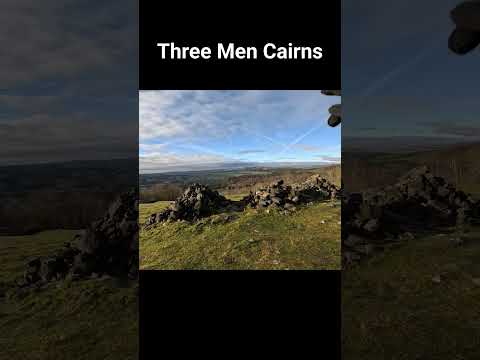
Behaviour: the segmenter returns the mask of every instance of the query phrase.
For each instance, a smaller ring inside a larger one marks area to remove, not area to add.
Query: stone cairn
[[[216,191],[212,190],[206,186],[195,183],[187,188],[181,196],[170,206],[159,213],[153,214],[146,221],[145,226],[148,226],[169,220],[174,221],[180,220],[191,221],[196,221],[200,219],[226,210],[234,206],[234,202],[227,199]]]
[[[469,195],[457,190],[443,178],[435,176],[424,166],[412,170],[401,178],[393,185],[385,187],[379,190],[347,194],[342,201],[342,253],[344,265],[348,265],[356,262],[365,256],[394,244],[401,240],[413,239],[415,234],[447,226],[455,226],[462,229],[465,220],[478,218],[480,206]]]
[[[296,205],[305,204],[316,201],[330,199],[336,197],[339,191],[336,187],[318,176],[314,176],[303,184],[292,186],[285,185],[282,179],[268,186],[248,195],[239,201],[232,201],[227,199],[216,191],[212,190],[206,186],[195,184],[188,187],[182,195],[172,205],[160,212],[152,215],[148,218],[144,226],[149,227],[155,224],[167,221],[185,221],[194,222],[206,217],[228,211],[242,211],[249,206],[253,208],[265,208],[274,207],[280,210],[293,211],[296,209]]]
[[[52,255],[34,258],[28,262],[22,279],[16,282],[21,287],[63,279],[69,277],[73,279],[80,279],[89,277],[106,275],[133,279],[137,277],[139,264],[138,253],[138,197],[136,192],[132,191],[120,196],[109,208],[104,217],[93,222],[83,234],[75,237],[72,242],[65,243],[64,247]]]
[[[282,179],[264,188],[257,190],[254,194],[252,193],[243,200],[253,208],[267,208],[271,207],[288,211],[295,211],[297,205],[307,204],[313,202],[334,199],[338,197],[339,189],[334,185],[317,175],[315,175],[302,184],[290,186],[284,184]]]

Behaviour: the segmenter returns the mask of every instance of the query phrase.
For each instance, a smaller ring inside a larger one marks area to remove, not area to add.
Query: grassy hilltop
[[[231,200],[238,201],[250,191],[254,191],[283,178],[286,184],[301,183],[315,174],[319,174],[338,186],[340,185],[340,165],[334,165],[318,168],[292,168],[264,169],[260,168],[230,171],[214,171],[166,174],[141,175],[141,185],[140,224],[140,268],[144,270],[151,269],[341,269],[340,241],[341,219],[341,209],[340,202],[325,201],[299,206],[295,212],[285,215],[282,211],[250,208],[228,214],[218,214],[203,219],[195,223],[182,222],[172,222],[160,223],[148,228],[142,226],[150,215],[159,212],[170,204],[170,201],[142,202],[142,194],[152,195],[155,189],[166,185],[179,187],[178,194],[182,194],[186,185],[197,182],[207,185]],[[156,195],[167,197],[161,200],[174,200],[167,196],[167,192],[160,192]],[[226,222],[225,218],[228,215],[232,216]]]
[[[221,215],[214,215],[195,224],[179,222],[161,224],[149,229],[142,229],[140,233],[140,269],[340,269],[340,203],[323,202],[300,208],[293,214],[284,216],[281,212],[250,209],[235,215],[234,220],[224,223]],[[168,205],[168,201],[140,205],[140,222],[149,215]]]

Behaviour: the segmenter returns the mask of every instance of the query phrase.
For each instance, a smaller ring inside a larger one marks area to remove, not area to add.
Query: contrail
[[[441,38],[430,46],[426,47],[415,56],[405,63],[401,64],[390,71],[386,73],[386,75],[374,82],[362,92],[359,96],[360,100],[365,100],[365,98],[371,95],[375,92],[383,87],[386,83],[394,78],[404,71],[408,69],[422,60],[428,55],[429,55],[434,48],[445,41]]]
[[[313,127],[295,139],[290,143],[284,147],[284,149],[278,154],[280,155],[284,154],[287,150],[291,149],[292,146],[297,144],[298,143],[306,137],[315,131],[326,125],[324,123],[320,121],[318,125]],[[325,116],[327,115],[326,113]]]
[[[287,145],[278,141],[273,139],[273,138],[260,134],[257,133],[248,129],[246,129],[247,132],[254,136],[268,141],[275,145],[278,145],[284,148],[286,148]]]
[[[390,71],[384,76],[380,79],[374,82],[361,93],[359,97],[361,100],[368,96],[369,96],[379,89],[383,87],[386,83],[397,76],[405,70],[416,64],[422,60],[428,55],[430,54],[433,49],[441,43],[445,43],[445,39],[443,37],[439,37],[436,42],[433,37],[431,46],[427,46],[423,49],[415,56],[406,62],[401,64]],[[434,34],[442,33],[442,31],[439,31],[437,21],[436,24],[428,28]],[[434,16],[430,15],[433,19],[443,19],[444,14],[443,10]]]
[[[286,145],[286,144],[279,142],[275,140],[274,139],[264,135],[254,134],[257,135],[259,137],[263,138],[267,140],[276,145],[281,145],[279,146],[285,147]]]

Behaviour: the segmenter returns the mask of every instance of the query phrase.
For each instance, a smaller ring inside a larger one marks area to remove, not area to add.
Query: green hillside
[[[159,212],[165,208],[170,204],[170,201],[158,201],[158,202],[143,204],[140,205],[139,222],[141,224],[143,224],[146,220],[150,214]]]
[[[333,204],[328,201],[300,208],[297,212],[287,215],[274,211],[248,209],[243,212],[232,214],[233,220],[225,221],[225,215],[214,215],[195,224],[183,222],[174,222],[159,224],[149,229],[142,229],[140,233],[140,269],[340,269],[340,202]],[[145,219],[150,214],[166,204],[162,203],[140,205],[140,219]]]
[[[127,286],[107,277],[73,282],[69,280],[49,283],[41,288],[25,290],[11,290],[5,285],[22,274],[27,259],[33,256],[48,255],[62,246],[64,242],[72,239],[76,231],[58,230],[43,232],[29,236],[0,237],[0,253],[2,260],[1,292],[3,296],[0,300],[0,346],[2,358],[14,360],[33,359],[46,359],[51,360],[62,359],[136,359],[138,350],[138,314],[137,291],[135,286]]]

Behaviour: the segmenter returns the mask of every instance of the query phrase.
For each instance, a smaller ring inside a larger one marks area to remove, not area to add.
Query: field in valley
[[[211,188],[222,192],[222,194],[231,196],[242,195],[276,181],[282,179],[287,183],[299,183],[304,181],[311,176],[315,174],[320,174],[332,183],[340,185],[341,179],[341,170],[339,165],[307,168],[260,168],[256,167],[236,170],[218,170],[162,173],[144,174],[140,174],[139,185],[140,183],[140,203],[147,203],[167,200],[172,201],[178,197],[188,185],[195,183],[207,185]]]

